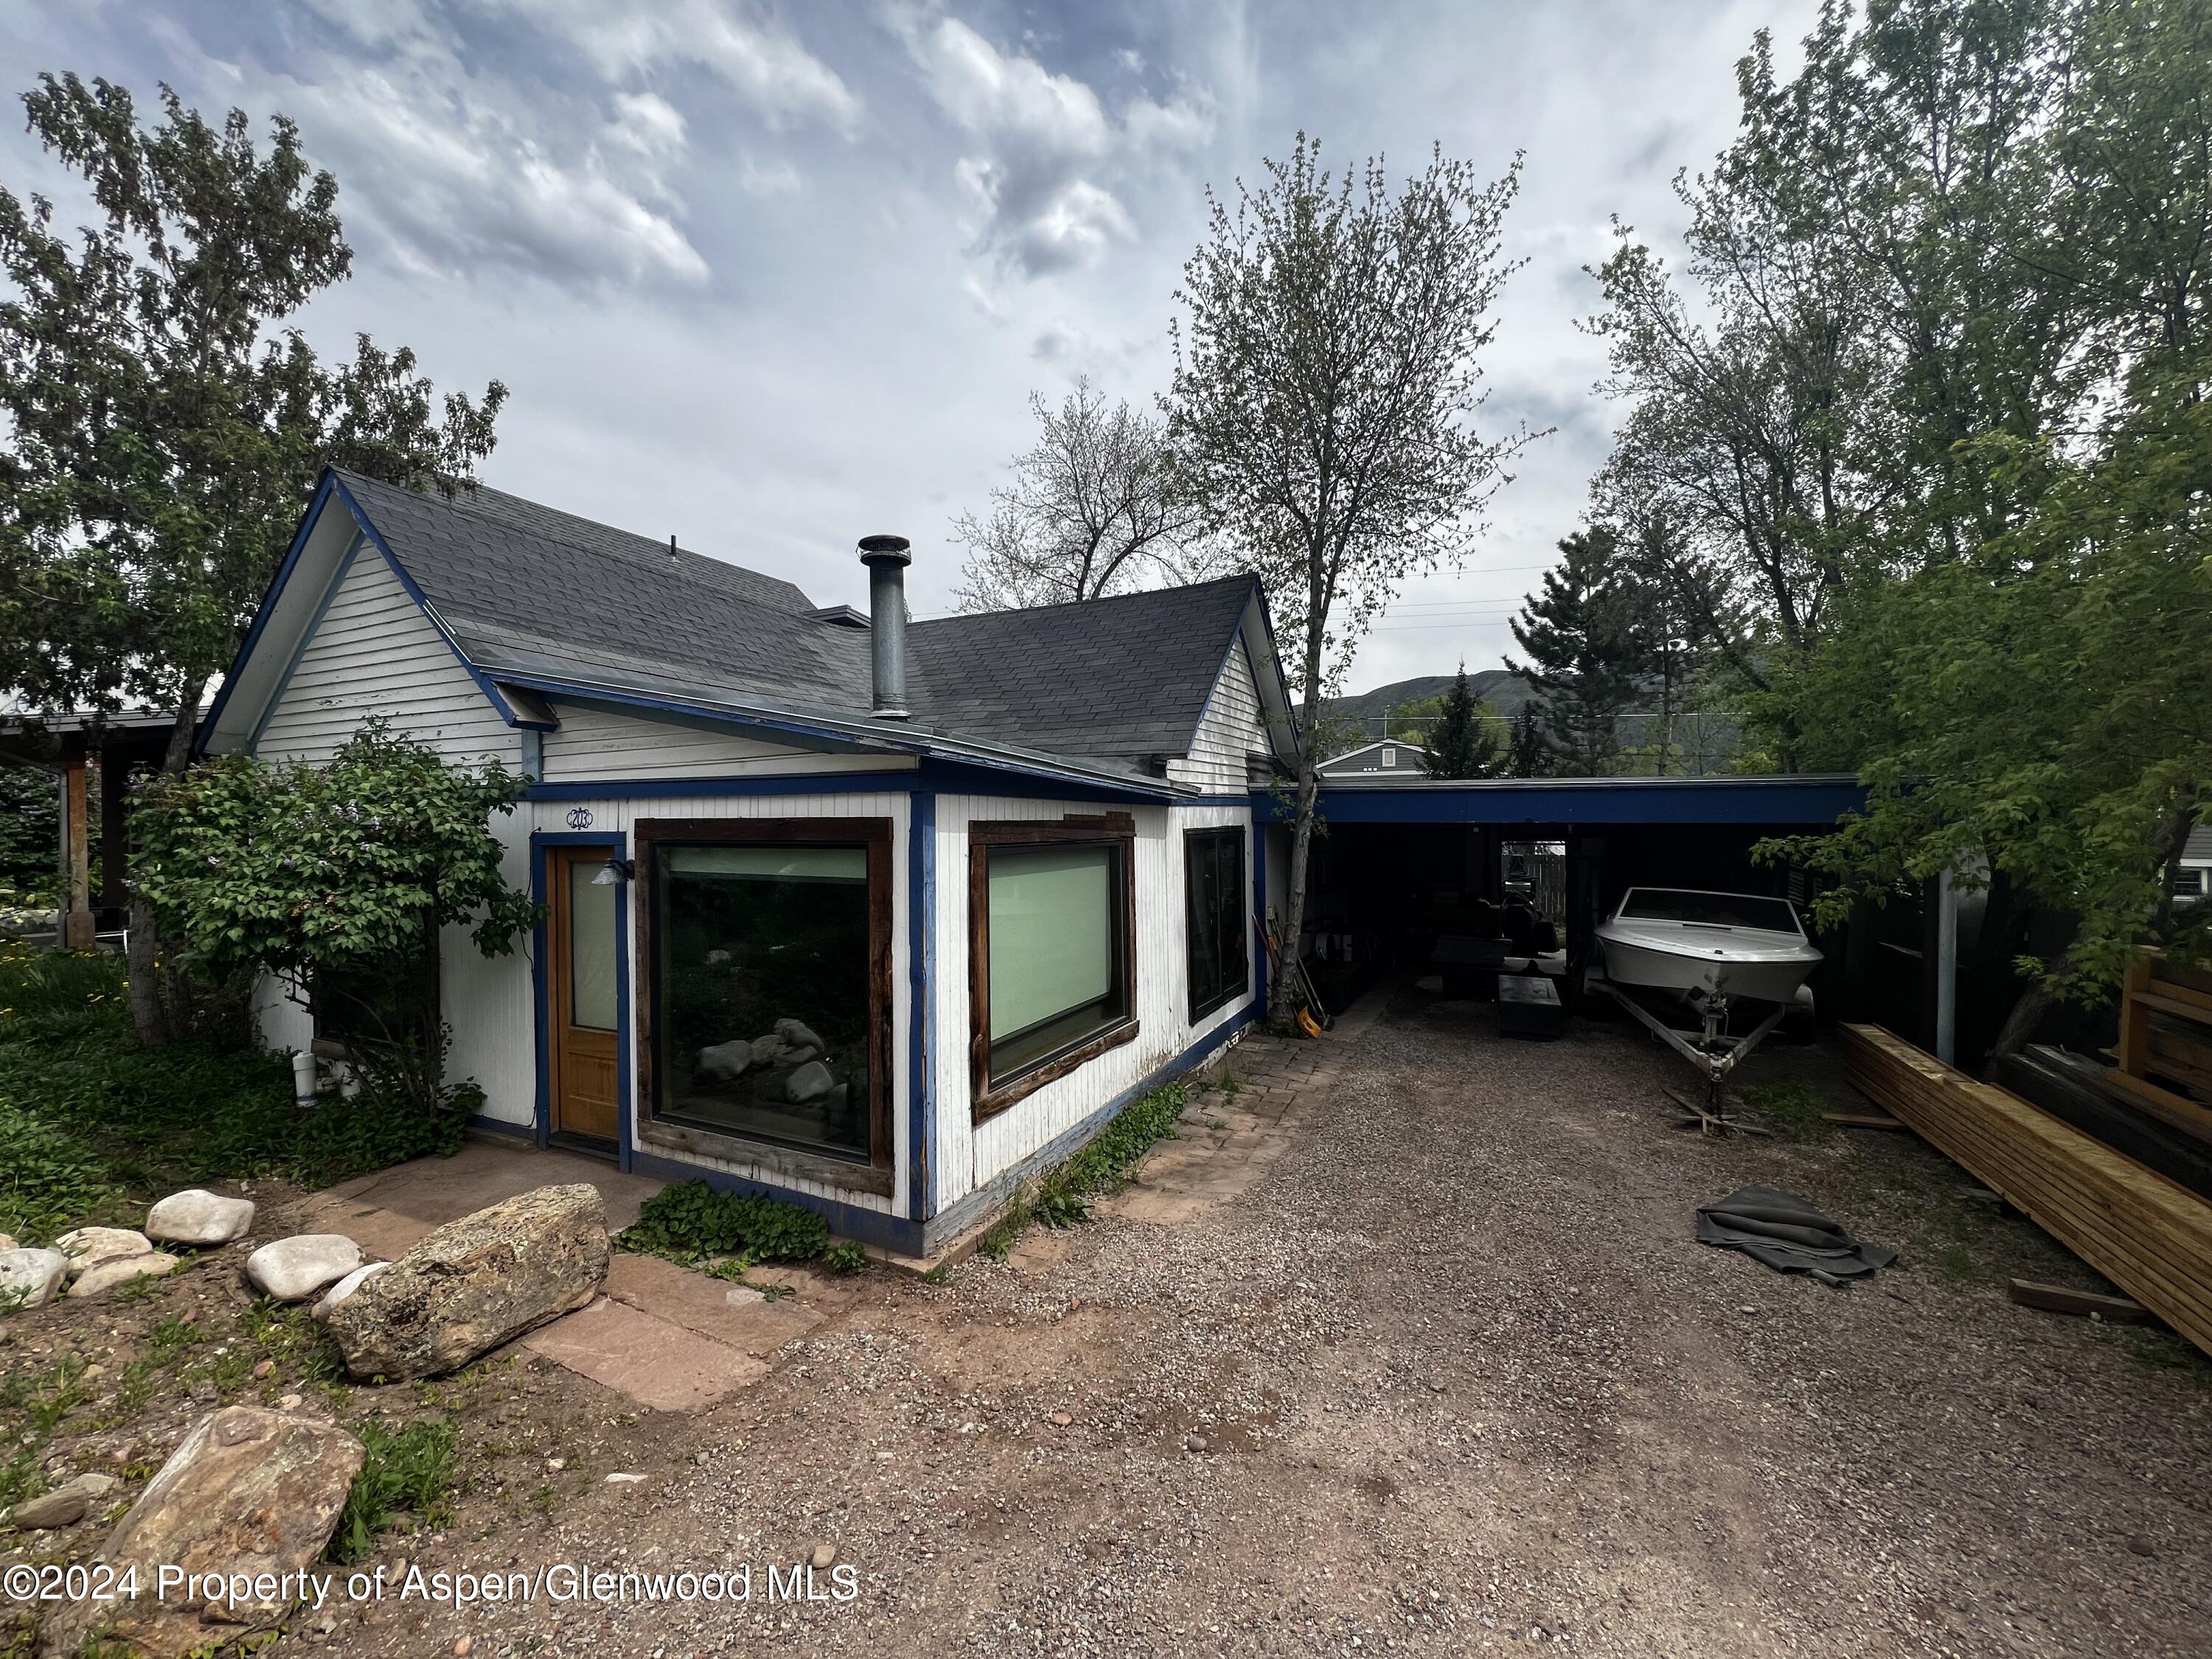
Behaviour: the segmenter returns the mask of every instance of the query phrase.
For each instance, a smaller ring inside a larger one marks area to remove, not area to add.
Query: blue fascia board
[[[1060,779],[1039,780],[963,763],[926,759],[917,767],[890,770],[702,777],[628,778],[541,782],[529,787],[526,799],[539,802],[799,795],[824,793],[935,792],[1016,799],[1064,799],[1088,804],[1154,805],[1248,805],[1245,796],[1176,796],[1164,799],[1157,795]]]
[[[1642,824],[1829,825],[1865,806],[1866,791],[1856,780],[1824,776],[1809,778],[1534,780],[1506,783],[1487,781],[1456,787],[1431,782],[1404,787],[1320,787],[1320,816],[1331,823],[1533,824],[1574,827]],[[1294,814],[1269,793],[1252,796],[1254,812],[1273,822],[1289,822]]]
[[[246,633],[204,718],[201,720],[193,741],[194,755],[204,755],[206,738],[214,731],[226,708],[241,669],[254,652],[276,603],[289,580],[308,542],[325,502],[337,483],[334,473],[325,466],[286,552],[259,604]]]
[[[331,476],[332,485],[359,526],[377,548],[397,580],[504,723],[511,729],[531,725],[544,730],[544,722],[527,720],[520,716],[490,678],[470,659],[367,514],[341,481]]]

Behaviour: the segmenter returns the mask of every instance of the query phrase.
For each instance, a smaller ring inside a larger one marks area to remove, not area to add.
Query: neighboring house
[[[1317,775],[1335,779],[1368,775],[1425,778],[1427,775],[1426,753],[1419,744],[1396,739],[1371,742],[1316,764]]]
[[[486,960],[453,928],[434,962],[455,1076],[481,1084],[487,1126],[605,1151],[629,1169],[780,1194],[817,1207],[850,1236],[923,1254],[987,1213],[1024,1176],[1079,1144],[1124,1102],[1218,1048],[1255,1016],[1261,987],[1250,916],[1284,866],[1254,835],[1253,788],[1290,761],[1291,714],[1259,589],[1245,577],[1078,605],[908,623],[901,540],[868,538],[872,613],[816,605],[792,584],[478,487],[449,498],[327,473],[202,732],[204,750],[324,762],[374,713],[461,763],[495,758],[537,780],[516,816],[493,823],[509,847],[508,878],[544,896],[550,919],[515,956]],[[270,985],[257,1000],[266,1038],[295,1050],[315,1039],[309,1015]]]
[[[2176,871],[2175,897],[2202,900],[2212,888],[2212,827],[2199,826],[2191,830]]]

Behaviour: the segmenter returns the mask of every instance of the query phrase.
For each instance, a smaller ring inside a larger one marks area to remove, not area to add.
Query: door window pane
[[[866,848],[811,846],[663,846],[656,850],[655,928],[659,957],[656,1067],[662,1115],[740,1134],[865,1158],[870,1154],[870,902]]]
[[[577,859],[568,863],[568,952],[570,969],[569,1021],[574,1027],[612,1031],[617,1026],[617,976],[616,886],[593,884],[605,865]]]
[[[1110,844],[993,847],[988,856],[990,1072],[993,1082],[1126,1018],[1121,848]]]

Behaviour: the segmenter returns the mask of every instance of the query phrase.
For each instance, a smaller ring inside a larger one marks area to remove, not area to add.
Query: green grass
[[[456,1426],[451,1417],[422,1418],[395,1431],[372,1419],[360,1425],[358,1432],[365,1450],[364,1462],[349,1490],[325,1553],[331,1561],[350,1564],[365,1559],[374,1549],[375,1537],[392,1528],[397,1516],[409,1513],[434,1530],[450,1520],[450,1499],[459,1481]]]
[[[1188,1091],[1182,1085],[1170,1085],[1148,1094],[1126,1108],[1079,1151],[1017,1193],[1006,1212],[978,1244],[979,1250],[994,1260],[1004,1260],[1024,1230],[1034,1222],[1058,1229],[1088,1220],[1092,1200],[1125,1186],[1130,1172],[1159,1139],[1176,1138],[1176,1127],[1188,1103]]]
[[[1818,1088],[1800,1079],[1781,1079],[1753,1085],[1743,1091],[1745,1100],[1765,1116],[1779,1132],[1792,1139],[1809,1139],[1826,1135],[1835,1127],[1825,1121],[1824,1115],[1834,1109]]]
[[[85,1222],[137,1221],[156,1190],[216,1178],[282,1178],[317,1187],[424,1154],[457,1150],[465,1127],[460,1118],[332,1103],[305,1113],[293,1107],[289,1060],[245,1043],[195,1041],[143,1050],[132,1036],[124,963],[116,956],[60,954],[0,943],[0,1230],[33,1243]]]

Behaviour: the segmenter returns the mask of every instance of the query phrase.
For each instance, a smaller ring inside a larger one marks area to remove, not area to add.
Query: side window
[[[1249,984],[1243,830],[1237,828],[1190,830],[1186,835],[1186,878],[1190,1018],[1194,1023],[1242,994]]]

